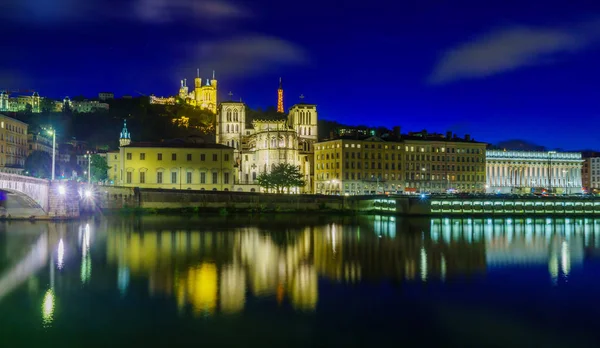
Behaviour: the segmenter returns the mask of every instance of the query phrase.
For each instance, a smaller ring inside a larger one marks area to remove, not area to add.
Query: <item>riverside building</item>
[[[155,143],[143,142],[131,142],[131,136],[125,125],[121,135],[119,151],[108,152],[107,156],[109,180],[115,185],[131,187],[190,190],[231,191],[233,188],[235,171],[234,170],[234,157],[233,148],[218,144],[188,143],[177,141]]]
[[[581,193],[582,187],[582,169],[583,161],[581,153],[549,151],[545,152],[531,151],[519,151],[487,150],[486,155],[486,172],[487,176],[486,187],[486,193],[526,193],[547,191],[557,193]]]
[[[343,136],[315,144],[315,192],[319,194],[345,194],[352,195],[384,193],[411,193],[430,192],[434,193],[451,192],[483,192],[485,188],[485,143],[477,142],[467,136],[460,138],[449,132],[445,135],[439,134],[429,134],[425,131],[401,136],[399,127],[396,127],[393,134],[366,136],[355,135],[350,137]]]

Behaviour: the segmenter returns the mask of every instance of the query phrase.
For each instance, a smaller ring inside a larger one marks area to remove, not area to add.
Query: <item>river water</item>
[[[259,346],[264,347],[341,346],[572,347],[598,346],[600,335],[596,321],[600,314],[600,219],[560,219],[405,219],[377,216],[352,218],[308,215],[285,215],[260,217],[235,216],[186,218],[169,216],[105,217],[66,223],[0,222],[0,347],[177,346]]]

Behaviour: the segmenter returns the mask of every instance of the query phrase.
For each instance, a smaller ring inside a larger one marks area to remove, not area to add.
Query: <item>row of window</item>
[[[405,152],[438,153],[442,153],[473,154],[483,154],[485,150],[478,148],[452,148],[429,146],[413,146],[405,145],[404,148]],[[366,143],[368,144],[363,144],[365,149],[381,149],[402,150],[402,145],[396,145],[370,144]],[[317,150],[332,149],[341,147],[339,143],[335,144],[317,146]],[[361,148],[361,144],[344,144],[344,148]]]
[[[405,161],[430,161],[447,162],[460,162],[483,163],[483,157],[448,156],[432,155],[411,155],[405,154]],[[397,155],[385,153],[382,157],[382,153],[371,153],[370,159],[389,160],[395,160]],[[335,153],[335,159],[333,154],[317,154],[317,160],[331,160],[340,158],[340,153]],[[346,152],[344,156],[346,160],[353,159],[361,159],[361,152]],[[364,157],[366,159],[370,158],[367,152]],[[401,160],[401,155],[398,154],[397,158]]]
[[[185,184],[208,184],[207,179],[207,173],[201,172],[199,176],[199,182],[194,182],[192,172],[185,172]],[[159,184],[168,183],[164,181],[164,172],[156,172],[156,183]],[[173,184],[178,184],[178,172],[171,172],[170,183]],[[126,172],[126,184],[133,184],[133,172]],[[146,184],[146,172],[139,172],[139,184]],[[223,184],[230,184],[230,173],[223,173]],[[218,184],[218,172],[212,172],[212,179],[211,184]]]
[[[346,173],[343,177],[346,180],[367,180],[374,181],[397,180],[407,180],[444,181],[448,180],[451,181],[459,181],[468,182],[472,181],[481,182],[485,182],[485,176],[477,174],[477,175],[466,174],[458,175],[442,175],[414,173],[405,173],[405,175],[399,174],[382,174],[384,175],[373,173]],[[332,175],[330,177],[329,173],[317,174],[317,180],[341,179],[338,174]]]
[[[407,163],[406,166],[406,170],[441,171],[484,171],[484,167],[482,166],[446,165],[432,164]],[[364,169],[368,169],[401,170],[402,168],[401,163],[391,163],[371,162],[371,165],[369,169],[369,162],[364,162]],[[316,169],[319,170],[340,169],[340,162],[337,162],[329,164],[331,163],[316,163]],[[353,162],[345,162],[345,169],[350,170],[354,169],[361,170],[361,166],[362,162]]]
[[[163,160],[163,156],[162,152],[157,154],[157,158],[158,162]],[[171,158],[172,162],[177,160],[177,156],[176,152],[171,154]],[[145,160],[146,158],[146,154],[144,153],[140,153],[139,156],[139,160]],[[191,162],[193,157],[191,153],[186,155],[186,160]],[[126,153],[126,159],[128,160],[132,160],[132,153]],[[200,154],[200,161],[206,161],[206,155],[204,154]],[[216,154],[212,154],[212,161],[218,161],[218,155]],[[229,161],[229,154],[224,154],[223,156],[224,161]],[[116,160],[116,156],[115,154],[115,158]]]
[[[20,127],[9,123],[6,124],[6,128],[9,132],[10,131],[20,134],[25,134],[25,128]],[[5,128],[5,122],[3,121],[0,122],[0,127],[3,128]]]

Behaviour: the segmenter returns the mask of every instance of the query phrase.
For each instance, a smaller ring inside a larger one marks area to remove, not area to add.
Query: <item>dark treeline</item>
[[[87,141],[91,148],[104,149],[117,149],[119,134],[123,126],[123,120],[127,120],[128,129],[132,135],[132,141],[161,141],[166,139],[185,138],[192,137],[199,141],[214,142],[215,126],[215,115],[210,111],[196,109],[180,100],[174,105],[164,105],[150,104],[150,97],[140,96],[141,97],[115,99],[106,101],[110,106],[110,110],[99,110],[88,113],[80,113],[67,109],[60,112],[55,112],[51,101],[44,103],[41,113],[32,113],[30,109],[16,113],[8,113],[8,116],[14,117],[29,124],[30,132],[39,132],[43,128],[57,128],[58,141],[66,141],[74,138]],[[249,126],[255,118],[267,120],[283,118],[287,116],[277,112],[274,106],[263,109],[246,109],[246,122]],[[345,127],[341,123],[319,119],[318,124],[318,136],[321,140],[327,138],[340,127]],[[185,127],[172,121],[183,116],[189,118],[189,126]],[[74,97],[72,101],[81,101],[84,97]]]

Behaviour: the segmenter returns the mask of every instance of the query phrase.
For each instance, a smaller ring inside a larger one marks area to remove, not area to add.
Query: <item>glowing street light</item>
[[[58,188],[58,192],[59,194],[64,196],[66,193],[66,189],[64,185],[60,185]]]
[[[89,189],[87,189],[84,193],[85,197],[87,198],[91,198],[92,194],[92,191]]]

